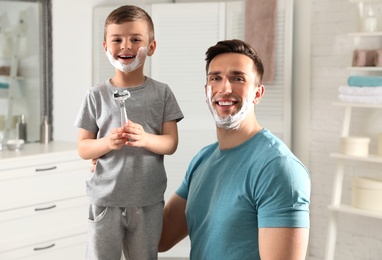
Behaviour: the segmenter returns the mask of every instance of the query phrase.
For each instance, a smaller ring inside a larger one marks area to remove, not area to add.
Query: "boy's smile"
[[[120,61],[121,59],[121,62],[126,63],[128,63],[132,61],[136,56],[137,55],[120,54],[122,55],[118,55],[117,57]]]

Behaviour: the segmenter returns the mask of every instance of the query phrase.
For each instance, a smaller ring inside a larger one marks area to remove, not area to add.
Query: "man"
[[[255,50],[247,44],[239,40],[220,41],[214,46],[210,47],[206,53],[207,84],[205,90],[208,104],[216,124],[217,138],[218,142],[205,147],[193,158],[181,185],[165,206],[164,213],[163,228],[159,251],[166,251],[188,235],[191,241],[190,260],[205,260],[222,259],[227,260],[260,259],[264,260],[281,259],[305,259],[307,249],[309,232],[310,179],[308,171],[303,165],[291,152],[285,144],[266,129],[261,126],[257,120],[254,108],[258,105],[264,93],[262,79],[264,71],[262,63]]]

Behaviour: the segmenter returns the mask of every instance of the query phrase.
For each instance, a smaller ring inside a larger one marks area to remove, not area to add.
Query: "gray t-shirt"
[[[123,146],[120,150],[113,150],[101,157],[97,162],[95,171],[91,178],[87,180],[87,193],[91,204],[100,206],[119,207],[140,207],[150,205],[163,200],[167,182],[166,174],[163,162],[164,156],[153,153],[143,148]],[[97,139],[109,134],[110,130],[121,126],[119,101],[113,99],[113,91],[126,89],[132,94],[125,102],[128,119],[136,123],[141,124],[146,132],[158,135],[162,134],[162,123],[174,120],[179,121],[183,119],[183,115],[174,95],[168,85],[146,77],[145,81],[141,86],[125,88],[118,88],[112,85],[109,80],[88,90],[86,94],[75,123],[76,126],[97,134]]]

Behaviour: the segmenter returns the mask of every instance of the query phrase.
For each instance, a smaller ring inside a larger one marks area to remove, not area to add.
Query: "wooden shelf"
[[[354,3],[369,2],[378,3],[382,3],[382,0],[349,0],[349,2]]]
[[[382,67],[370,66],[366,66],[364,67],[347,67],[347,70],[356,71],[360,71],[369,72],[378,71],[376,72],[382,71]]]
[[[7,80],[9,80],[11,77],[12,76],[6,75],[0,75],[0,78]],[[23,80],[24,78],[20,76],[16,76],[15,79],[18,80]]]
[[[336,102],[331,103],[335,106],[341,106],[345,107],[349,106],[351,107],[368,108],[382,108],[382,104],[378,104],[360,103],[343,102],[339,102],[339,101],[337,102]]]
[[[331,205],[328,208],[333,211],[350,214],[366,217],[376,218],[378,219],[382,219],[382,212],[372,211],[355,208],[349,205],[346,205],[342,204],[337,206]]]
[[[374,32],[356,32],[348,33],[349,36],[356,37],[378,37],[382,36],[382,31],[378,31]]]
[[[371,154],[367,157],[356,156],[352,156],[339,153],[332,153],[331,152],[330,157],[338,159],[351,160],[356,161],[367,162],[378,163],[382,163],[382,156]]]

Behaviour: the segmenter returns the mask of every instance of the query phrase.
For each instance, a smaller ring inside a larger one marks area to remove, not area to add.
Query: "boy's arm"
[[[81,128],[80,127],[79,131],[77,148],[79,156],[85,160],[89,159],[98,158],[112,150],[117,150],[121,148],[125,144],[126,140],[123,136],[123,128],[116,128],[111,131],[110,134],[102,138],[96,139],[96,133],[91,132]]]
[[[259,228],[259,250],[261,259],[268,260],[290,259],[299,260],[305,260],[307,251],[309,236],[309,228]]]
[[[188,235],[188,231],[187,227],[185,211],[187,201],[176,194],[173,194],[169,201],[165,205],[163,213],[163,224],[162,233],[158,249],[161,253],[170,249]]]
[[[164,122],[162,128],[162,134],[158,135],[146,133],[141,125],[136,124],[131,121],[125,126],[126,133],[123,135],[129,140],[135,140],[133,141],[127,141],[126,145],[138,147],[142,147],[154,153],[159,154],[168,155],[172,154],[176,151],[178,144],[178,132],[177,123],[174,119],[173,121]]]

